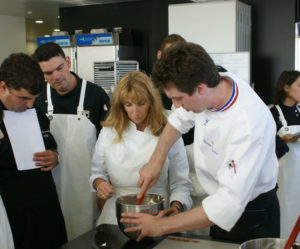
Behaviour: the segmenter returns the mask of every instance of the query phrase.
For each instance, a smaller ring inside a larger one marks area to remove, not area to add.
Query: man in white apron
[[[100,130],[100,122],[104,119],[109,101],[109,98],[103,89],[95,84],[81,79],[76,75],[69,71],[71,65],[70,58],[66,57],[62,49],[56,43],[48,43],[41,46],[35,51],[34,56],[37,60],[44,74],[45,78],[48,82],[47,93],[40,100],[42,107],[50,120],[50,129],[58,144],[59,160],[59,165],[53,172],[56,183],[61,204],[66,223],[68,235],[68,239],[71,240],[92,228],[93,220],[95,213],[96,202],[94,193],[90,192],[88,183],[90,166],[90,161],[96,141],[97,135]]]

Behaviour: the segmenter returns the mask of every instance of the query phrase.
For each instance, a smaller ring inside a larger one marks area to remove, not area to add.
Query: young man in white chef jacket
[[[170,148],[179,137],[195,125],[194,146],[195,167],[199,182],[208,195],[200,206],[172,217],[162,217],[131,213],[124,213],[121,222],[137,224],[132,228],[128,228],[124,231],[141,231],[138,241],[147,236],[151,237],[176,232],[211,227],[210,234],[213,238],[241,242],[251,239],[262,237],[279,237],[280,217],[279,206],[275,188],[277,178],[278,164],[275,152],[275,139],[276,129],[275,124],[268,108],[256,94],[249,85],[230,73],[219,73],[211,58],[201,46],[191,43],[179,42],[171,47],[155,65],[152,76],[154,82],[158,87],[162,88],[177,108],[170,116],[156,148],[149,162],[140,171],[140,179],[137,185],[141,187],[140,196],[148,190],[158,179],[162,165]]]
[[[182,135],[188,158],[189,164],[189,177],[192,182],[193,187],[193,191],[191,193],[191,197],[193,201],[193,207],[198,206],[206,196],[199,183],[197,178],[194,166],[194,146],[193,142],[194,138],[194,128],[191,128],[188,132]],[[167,50],[169,48],[173,45],[180,41],[185,42],[186,41],[181,35],[177,34],[170,34],[163,38],[160,44],[159,49],[156,55],[158,61]],[[165,108],[170,112],[175,109],[174,105],[172,104],[172,100],[168,98],[166,94],[162,91],[161,95],[163,104]],[[202,235],[208,235],[209,231],[209,227],[205,229],[198,229],[193,231],[193,234]]]

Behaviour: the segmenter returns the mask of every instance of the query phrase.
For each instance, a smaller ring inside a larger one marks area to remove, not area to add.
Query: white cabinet
[[[247,51],[251,51],[251,8],[250,6],[235,0],[230,0],[226,1],[216,1],[196,3],[174,4],[169,5],[169,34],[175,33],[183,36],[188,41],[200,44],[202,46],[210,53],[228,52]]]

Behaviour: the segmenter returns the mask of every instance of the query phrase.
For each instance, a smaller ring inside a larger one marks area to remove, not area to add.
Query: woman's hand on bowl
[[[105,181],[102,181],[102,182],[98,184],[97,189],[97,196],[102,199],[105,200],[110,198],[113,194],[113,189],[111,184]]]

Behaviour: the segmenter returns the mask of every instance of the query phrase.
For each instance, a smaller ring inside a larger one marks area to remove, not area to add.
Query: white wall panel
[[[169,5],[169,34],[175,33],[183,36],[188,41],[200,44],[202,46],[210,53],[245,51],[250,51],[250,35],[243,34],[241,37],[242,32],[250,32],[249,28],[251,24],[250,7],[235,0],[230,1],[219,1],[199,3],[173,4]],[[244,25],[238,25],[240,21]],[[243,38],[243,40],[239,41],[238,38]],[[242,45],[247,43],[246,47]],[[246,18],[246,26],[244,23]],[[245,38],[249,39],[246,42]]]
[[[0,52],[0,63],[2,63],[4,59],[10,55],[11,53],[22,52],[26,53],[26,33],[25,18],[21,17],[16,17],[10,16],[0,15],[0,33],[1,37]]]

